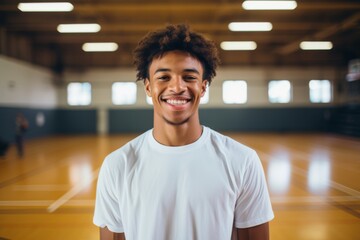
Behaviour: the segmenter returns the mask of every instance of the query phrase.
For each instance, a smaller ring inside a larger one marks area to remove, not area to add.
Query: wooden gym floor
[[[315,134],[272,134],[224,133],[257,150],[262,161],[267,178],[275,215],[275,219],[270,224],[271,240],[347,240],[360,239],[360,140],[342,136]],[[24,159],[18,159],[12,145],[5,159],[0,159],[0,239],[21,240],[74,240],[82,239],[93,240],[98,239],[98,228],[92,224],[92,220],[97,174],[103,158],[109,153],[137,135],[90,136],[61,136],[31,140],[27,141]]]

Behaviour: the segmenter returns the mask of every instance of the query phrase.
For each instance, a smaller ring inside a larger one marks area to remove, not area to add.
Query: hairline
[[[150,79],[150,67],[154,60],[156,59],[160,59],[166,54],[170,52],[177,51],[183,52],[188,54],[192,57],[196,59],[201,65],[203,69],[202,81],[203,80],[209,80],[205,78],[206,70],[205,66],[205,62],[201,61],[201,60],[197,55],[192,53],[189,51],[182,49],[170,49],[172,50],[161,51],[161,50],[154,54],[151,60],[148,62],[146,74],[145,78],[142,80]]]

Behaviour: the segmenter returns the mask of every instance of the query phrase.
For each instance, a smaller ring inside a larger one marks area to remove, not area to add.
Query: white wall
[[[342,69],[324,68],[270,68],[250,67],[242,68],[229,67],[225,68],[220,68],[210,87],[210,96],[209,103],[205,105],[200,106],[204,108],[213,107],[268,107],[281,106],[285,107],[294,106],[315,106],[310,102],[308,84],[311,79],[325,79],[330,80],[333,84],[333,102],[329,104],[339,103],[341,99],[337,92],[338,82],[343,80],[345,77]],[[135,82],[136,77],[136,73],[133,68],[123,69],[95,69],[79,73],[71,72],[65,72],[64,77],[65,83],[74,82],[90,82],[92,86],[92,101],[91,105],[85,108],[96,108],[100,109],[115,108],[152,108],[146,102],[146,96],[144,91],[142,82],[138,82],[137,101],[135,105],[127,105],[123,106],[113,105],[111,99],[111,91],[112,83],[119,81],[125,81]],[[228,105],[223,103],[222,98],[222,82],[225,80],[246,80],[248,85],[248,101],[244,104]],[[292,99],[291,103],[283,104],[271,104],[268,100],[268,82],[271,80],[283,80],[288,79],[292,85]],[[66,83],[59,90],[59,107],[68,108],[66,96]]]
[[[128,82],[126,81],[135,82],[136,76],[135,68],[100,69],[96,69],[80,72],[72,72],[68,71],[63,74],[63,85],[54,86],[54,75],[50,70],[36,66],[0,55],[0,106],[55,108],[90,108],[98,110],[98,133],[106,133],[108,128],[108,122],[107,109],[112,108],[152,108],[152,106],[146,103],[146,97],[142,82],[137,82],[138,89],[137,94],[137,103],[133,105],[118,106],[112,104],[111,95],[111,88],[113,83],[119,81]],[[345,78],[345,73],[344,69],[325,68],[271,68],[249,67],[224,67],[219,69],[217,74],[210,87],[210,96],[209,103],[205,105],[201,105],[201,108],[225,108],[268,107],[318,106],[323,104],[310,104],[309,97],[308,82],[312,79],[329,79],[333,84],[333,102],[325,105],[334,105],[342,102],[344,97],[338,94],[337,87],[343,83]],[[222,82],[225,80],[245,80],[248,84],[248,100],[245,104],[227,105],[222,102]],[[92,102],[90,106],[80,107],[72,107],[67,104],[67,82],[90,82],[92,86]],[[281,80],[286,79],[291,82],[293,90],[292,99],[291,103],[283,104],[273,104],[269,103],[267,94],[267,88],[269,80]]]
[[[309,102],[308,82],[312,79],[329,79],[333,84],[333,104],[341,103],[343,100],[343,96],[339,95],[337,88],[345,78],[345,69],[325,68],[314,67],[310,68],[271,68],[249,67],[225,67],[219,69],[215,78],[210,87],[210,96],[209,103],[205,105],[200,106],[204,108],[211,107],[262,107],[285,106],[315,106]],[[7,106],[36,107],[57,108],[55,107],[68,108],[74,108],[67,105],[67,92],[66,87],[68,82],[90,82],[92,86],[92,101],[91,105],[84,108],[96,108],[100,110],[111,108],[152,108],[146,102],[146,96],[144,91],[142,82],[137,82],[138,89],[137,94],[137,101],[136,105],[122,106],[113,105],[111,99],[111,89],[112,83],[119,81],[126,81],[135,82],[136,73],[134,68],[100,69],[96,69],[80,72],[67,72],[62,76],[65,83],[61,86],[54,86],[54,76],[50,70],[36,66],[17,60],[0,55],[0,105]],[[222,100],[222,82],[225,80],[246,80],[248,84],[248,99],[247,103],[239,105],[225,105]],[[293,90],[291,103],[285,104],[273,104],[269,103],[267,95],[267,85],[270,80],[275,80],[286,79],[290,80]]]
[[[53,84],[53,78],[54,76],[51,71],[44,68],[39,67],[17,60],[0,55],[0,105],[4,106],[25,107],[56,108],[58,100],[57,89]]]

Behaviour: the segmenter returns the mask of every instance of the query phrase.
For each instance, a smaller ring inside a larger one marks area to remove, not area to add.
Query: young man
[[[215,75],[219,60],[214,43],[189,30],[186,25],[169,25],[165,29],[149,33],[139,44],[135,51],[135,62],[137,69],[137,78],[144,81],[146,94],[152,98],[154,110],[154,127],[107,156],[104,161],[99,175],[94,219],[94,223],[100,227],[100,240],[124,239],[129,240],[218,240],[240,239],[265,240],[269,238],[268,222],[274,217],[261,164],[255,151],[200,124],[198,110],[200,99],[204,94],[207,86]]]

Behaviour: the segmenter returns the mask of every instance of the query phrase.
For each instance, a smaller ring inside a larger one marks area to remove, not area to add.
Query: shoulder
[[[225,150],[230,154],[236,154],[239,158],[239,156],[246,157],[250,157],[256,154],[255,150],[250,147],[245,145],[242,143],[232,138],[209,128],[207,128],[209,132],[209,136],[210,140],[209,143],[214,146],[218,146],[216,147],[220,149],[218,150]]]
[[[216,131],[209,129],[209,135],[208,148],[212,148],[218,157],[229,164],[233,170],[238,176],[242,176],[248,171],[255,168],[259,168],[261,164],[258,155],[254,149],[228,136],[222,134]]]
[[[108,167],[111,169],[117,169],[122,167],[129,161],[135,160],[137,155],[138,156],[141,152],[142,148],[147,137],[150,132],[150,130],[140,135],[128,142],[124,145],[107,155],[104,160],[103,165]]]

